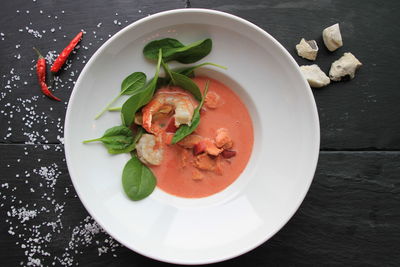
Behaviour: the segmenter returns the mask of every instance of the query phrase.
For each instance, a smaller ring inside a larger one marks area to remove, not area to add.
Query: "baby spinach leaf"
[[[133,139],[133,144],[134,146],[132,150],[130,151],[133,151],[136,147],[136,145],[140,138],[141,138],[145,131],[144,128],[140,127],[138,127],[137,132],[136,130],[135,137]]]
[[[122,177],[122,182],[123,188],[127,196],[132,200],[136,201],[144,199],[152,193],[156,185],[156,179],[154,175],[150,169],[145,165],[133,154],[132,157],[126,164],[123,170]]]
[[[200,90],[196,84],[191,79],[184,75],[180,74],[176,72],[171,71],[171,80],[175,86],[176,85],[179,86],[183,89],[188,91],[199,101],[203,100],[202,99],[201,91]]]
[[[172,140],[172,144],[175,144],[180,141],[184,138],[189,135],[197,128],[200,123],[200,109],[201,109],[203,105],[208,91],[209,81],[207,81],[205,85],[205,88],[203,96],[198,106],[194,111],[192,120],[190,126],[185,124],[181,125],[175,133]]]
[[[134,150],[137,142],[144,133],[144,129],[141,127],[139,127],[134,137],[131,129],[125,126],[116,126],[107,130],[102,137],[94,139],[83,141],[83,143],[88,143],[98,141],[102,142],[107,149],[110,154],[115,154],[126,153],[130,152]]]
[[[121,111],[122,107],[115,107],[111,108],[108,108],[108,111],[114,112],[119,111],[117,112]]]
[[[124,79],[121,85],[121,90],[119,94],[110,102],[106,105],[106,107],[94,118],[97,119],[104,114],[104,112],[108,110],[109,108],[120,96],[125,95],[131,95],[133,94],[139,90],[145,85],[146,81],[146,75],[142,72],[134,72],[128,76]]]
[[[115,126],[105,131],[102,137],[94,139],[83,141],[83,143],[88,143],[98,141],[102,142],[107,149],[110,154],[114,154],[125,153],[132,151],[135,147],[136,142],[134,142],[132,131],[128,127],[122,126]]]
[[[162,59],[161,63],[163,67],[165,72],[168,76],[169,80],[174,84],[175,84],[175,80],[168,65],[169,64],[166,64]]]
[[[186,64],[193,63],[203,58],[208,55],[211,51],[212,47],[212,40],[210,39],[201,40],[185,46],[176,39],[168,38],[163,38],[165,39],[156,40],[149,43],[144,47],[143,52],[145,57],[152,60],[157,60],[157,52],[160,48],[162,50],[163,58],[164,62],[168,62],[174,60]]]
[[[162,50],[163,58],[169,56],[169,53],[176,51],[174,49],[185,47],[182,43],[175,39],[171,38],[163,38],[165,39],[156,40],[149,43],[144,47],[143,52],[144,56],[149,59],[153,60],[157,60],[159,52],[160,48]]]
[[[177,48],[175,52],[175,53],[170,54],[172,55],[167,58],[167,61],[175,60],[181,63],[187,64],[196,62],[208,55],[211,52],[212,48],[212,40],[210,39],[204,39],[206,40],[196,42],[190,45],[181,48]]]
[[[145,85],[146,81],[146,75],[142,72],[135,72],[130,75],[126,77],[123,81],[121,85],[121,90],[120,95],[130,95],[134,93]]]
[[[224,66],[209,62],[206,62],[201,64],[189,67],[181,68],[180,68],[174,71],[180,74],[184,75],[190,78],[193,78],[194,76],[194,70],[196,70],[196,69],[204,66],[209,65],[221,68],[225,70],[228,68],[224,67]]]
[[[122,105],[121,114],[122,123],[126,126],[130,126],[133,123],[135,114],[139,109],[150,101],[153,95],[156,88],[160,67],[162,55],[161,49],[160,48],[157,66],[155,75],[151,81],[143,88],[135,92],[135,94],[128,98],[126,102]]]
[[[181,88],[186,90],[193,94],[198,101],[201,101],[202,96],[199,88],[198,87],[191,79],[186,76],[170,70],[169,66],[162,59],[161,63],[172,84],[181,87]]]

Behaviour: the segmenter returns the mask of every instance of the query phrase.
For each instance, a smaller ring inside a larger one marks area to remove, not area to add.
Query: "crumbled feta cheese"
[[[332,81],[339,81],[346,76],[349,76],[352,80],[355,76],[355,72],[358,68],[362,66],[362,63],[351,53],[344,53],[344,55],[339,59],[332,63],[331,68],[329,72],[329,76]]]
[[[324,87],[330,83],[330,80],[328,76],[320,69],[318,65],[314,64],[312,65],[306,65],[300,66],[300,69],[303,75],[306,79],[311,87],[318,88]]]
[[[337,23],[333,25],[324,29],[322,33],[323,39],[325,45],[328,49],[330,52],[334,51],[343,45],[342,39],[339,26],[339,24]]]
[[[303,38],[302,38],[299,44],[296,45],[296,48],[298,55],[309,60],[315,60],[319,49],[317,44],[315,40],[312,40],[308,41]]]

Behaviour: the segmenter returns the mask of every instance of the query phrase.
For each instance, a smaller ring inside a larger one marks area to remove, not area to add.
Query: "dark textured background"
[[[314,91],[321,123],[321,153],[315,177],[309,193],[298,211],[286,226],[269,241],[247,254],[216,265],[231,266],[302,266],[308,265],[353,266],[400,266],[400,103],[399,63],[400,59],[400,28],[397,17],[400,11],[400,1],[289,1],[221,0],[217,1],[149,0],[78,1],[26,0],[1,1],[0,16],[0,73],[1,77],[0,114],[0,266],[75,266],[156,266],[167,265],[139,255],[119,245],[98,227],[88,215],[74,192],[65,163],[62,141],[64,119],[67,102],[75,81],[84,64],[102,43],[123,27],[150,14],[188,6],[214,9],[234,14],[249,20],[267,31],[286,47],[300,65],[310,63],[296,56],[294,46],[303,37],[321,42],[321,30],[337,21],[341,25],[344,47],[333,53],[328,52],[321,44],[317,62],[326,73],[332,61],[340,57],[343,52],[351,52],[364,64],[352,81],[332,84],[325,88]],[[72,58],[70,67],[61,73],[55,94],[63,99],[66,103],[56,103],[40,96],[33,67],[36,58],[31,48],[34,44],[44,53],[48,50],[60,51],[81,28],[86,31],[82,46]],[[37,210],[37,215],[24,219],[23,207],[29,210]],[[35,38],[28,29],[39,30],[43,38]],[[43,167],[54,172],[49,175],[40,171]]]

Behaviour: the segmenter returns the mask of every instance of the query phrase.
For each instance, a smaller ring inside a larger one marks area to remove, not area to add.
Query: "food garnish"
[[[82,30],[81,32],[79,32],[63,50],[56,59],[51,67],[51,72],[53,73],[57,73],[65,63],[71,53],[80,41],[82,38],[83,34]]]
[[[41,88],[42,93],[52,99],[57,101],[61,101],[58,97],[54,96],[49,89],[46,83],[46,63],[45,59],[41,54],[38,49],[34,48],[33,48],[37,54],[38,56],[38,58],[36,66],[36,70],[39,84]]]

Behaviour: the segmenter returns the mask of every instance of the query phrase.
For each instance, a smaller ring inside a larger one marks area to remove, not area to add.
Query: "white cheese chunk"
[[[309,60],[315,60],[317,56],[318,51],[318,47],[316,42],[317,41],[313,40],[308,41],[303,38],[302,38],[299,44],[296,45],[296,48],[298,55]]]
[[[314,64],[312,65],[306,65],[300,66],[300,69],[303,75],[306,79],[311,87],[318,88],[323,87],[329,84],[330,80],[328,76],[320,69],[318,65]]]
[[[330,51],[334,51],[343,45],[342,39],[339,26],[339,24],[337,23],[333,25],[324,29],[322,33],[323,39],[325,45],[328,49]]]
[[[344,55],[339,59],[332,63],[329,73],[329,76],[332,81],[340,81],[343,77],[348,76],[352,79],[355,77],[355,72],[358,68],[362,66],[362,63],[351,53],[344,53]]]

